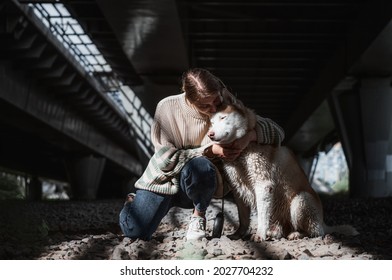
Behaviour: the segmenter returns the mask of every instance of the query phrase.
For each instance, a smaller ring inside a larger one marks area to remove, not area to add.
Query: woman
[[[206,219],[205,214],[211,200],[214,196],[218,197],[224,195],[223,186],[218,170],[213,162],[216,157],[225,160],[234,160],[250,142],[255,141],[261,144],[280,144],[284,137],[284,132],[279,126],[269,119],[258,117],[258,124],[255,129],[233,143],[225,146],[212,143],[207,134],[210,125],[209,120],[210,115],[216,112],[219,106],[224,102],[232,103],[237,101],[224,85],[221,80],[205,69],[196,68],[186,71],[182,78],[182,89],[183,93],[167,97],[159,102],[156,109],[151,135],[152,142],[155,148],[155,152],[142,176],[135,184],[137,191],[135,196],[129,197],[129,201],[124,205],[119,217],[120,226],[125,236],[150,240],[162,219],[174,204],[183,207],[192,207],[193,209],[186,236],[187,240],[198,240],[205,237],[206,225]]]

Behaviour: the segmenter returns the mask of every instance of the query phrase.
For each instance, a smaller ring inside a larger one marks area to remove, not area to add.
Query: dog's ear
[[[221,94],[223,98],[222,104],[222,108],[224,109],[228,106],[231,105],[229,106],[233,105],[235,108],[239,109],[241,109],[236,107],[239,106],[241,102],[225,87],[224,89],[223,87]]]
[[[238,102],[235,96],[225,87],[222,90],[221,94],[223,98],[223,103],[227,104],[228,105],[232,105]]]
[[[247,119],[247,127],[249,131],[255,128],[257,120],[256,119],[256,115],[252,109],[246,107],[242,102],[238,101],[238,102],[232,105],[239,113]]]
[[[251,109],[245,106],[241,101],[237,100],[238,101],[230,106],[233,106],[241,115],[246,117],[248,124],[248,130],[251,130],[255,128],[256,124],[257,121],[255,112]]]
[[[240,114],[245,116],[246,114],[247,108],[245,106],[240,100],[236,99],[236,100],[232,105]]]
[[[248,108],[238,99],[225,87],[224,89],[223,87],[222,93],[223,101],[221,105],[219,106],[218,111],[223,111],[227,109],[227,108],[231,106],[232,107],[242,115],[244,116],[249,115],[254,115],[253,111],[252,111]],[[249,121],[249,128],[253,129],[256,123],[256,122],[255,118],[251,117]]]
[[[230,104],[224,100],[223,100],[221,104],[217,107],[217,111],[219,112],[224,111],[230,106],[232,105]]]

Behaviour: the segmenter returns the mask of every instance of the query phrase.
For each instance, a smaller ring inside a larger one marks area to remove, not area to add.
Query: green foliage
[[[339,193],[348,193],[349,187],[349,181],[348,174],[346,174],[341,180],[335,183],[332,187],[332,188],[336,194]]]
[[[0,173],[0,200],[9,199],[23,199],[24,197],[24,187],[18,181],[16,176],[8,174],[2,173]]]

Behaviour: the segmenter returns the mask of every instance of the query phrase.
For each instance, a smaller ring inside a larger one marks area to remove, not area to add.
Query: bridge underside
[[[307,3],[303,1],[233,1],[153,0],[117,1],[115,6],[110,1],[92,0],[66,0],[64,4],[85,29],[124,84],[132,88],[149,114],[153,115],[156,104],[163,97],[179,92],[179,77],[188,67],[204,67],[218,75],[242,101],[262,116],[269,117],[278,122],[286,132],[285,142],[302,160],[307,171],[316,154],[341,140],[350,172],[350,193],[354,196],[392,196],[392,141],[390,104],[391,100],[392,52],[392,2],[387,0],[365,1],[318,0]],[[124,182],[140,175],[148,159],[139,149],[135,129],[112,103],[95,79],[80,69],[80,65],[42,24],[25,4],[42,2],[8,0],[0,4],[0,153],[0,165],[34,175],[70,181],[74,186],[97,185],[97,177],[101,178],[109,194]],[[84,170],[85,176],[80,175],[80,170]]]
[[[143,159],[136,144],[136,137],[125,116],[106,95],[99,84],[84,71],[64,47],[55,39],[53,34],[46,32],[40,21],[32,14],[30,9],[19,6],[12,1],[8,1],[7,5],[1,6],[0,13],[2,20],[0,24],[0,129],[0,166],[9,170],[15,170],[32,178],[37,177],[70,182],[74,198],[85,199],[93,199],[98,195],[117,196],[123,193],[127,183],[141,174]]]

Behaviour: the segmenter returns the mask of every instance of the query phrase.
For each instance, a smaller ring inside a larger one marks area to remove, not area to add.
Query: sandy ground
[[[0,220],[1,224],[0,235],[0,259],[88,259],[92,260],[101,259],[247,259],[331,259],[335,260],[342,259],[392,259],[392,199],[355,200],[353,199],[324,199],[325,219],[328,225],[347,224],[354,225],[361,234],[356,237],[346,237],[333,234],[320,237],[289,241],[285,239],[259,242],[254,242],[250,239],[233,241],[225,237],[234,231],[237,221],[237,211],[235,205],[229,200],[225,200],[225,220],[223,234],[220,238],[210,238],[215,216],[221,209],[221,200],[214,200],[207,214],[208,237],[201,241],[186,242],[184,237],[191,212],[191,209],[172,208],[161,224],[151,241],[132,240],[123,236],[118,226],[118,214],[123,204],[122,200],[110,200],[90,202],[82,201],[30,202],[20,201],[0,202]],[[252,232],[256,227],[255,220],[256,216],[252,214]]]

